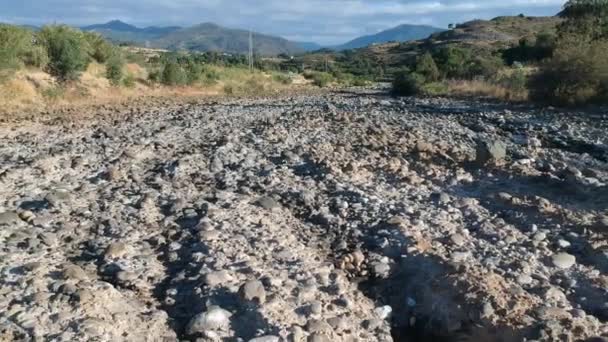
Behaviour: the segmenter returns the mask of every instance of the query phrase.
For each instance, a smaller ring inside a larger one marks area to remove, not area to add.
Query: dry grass
[[[252,73],[243,68],[228,68],[212,66],[208,68],[217,75],[218,80],[214,82],[197,84],[192,86],[170,87],[149,83],[147,70],[136,64],[125,64],[125,75],[130,75],[135,79],[134,87],[113,87],[105,77],[106,70],[104,65],[93,62],[81,76],[79,82],[63,85],[59,85],[47,74],[39,70],[21,70],[12,79],[0,84],[0,112],[15,113],[20,113],[67,108],[78,108],[82,106],[124,103],[134,99],[145,97],[155,98],[190,99],[205,97],[226,95],[231,96],[250,96],[267,95],[280,92],[291,87],[276,80],[273,76],[257,71]]]
[[[512,102],[522,102],[528,100],[528,91],[519,91],[513,90],[501,85],[481,80],[454,80],[447,82],[447,93],[451,95],[469,97],[483,97],[495,99]]]

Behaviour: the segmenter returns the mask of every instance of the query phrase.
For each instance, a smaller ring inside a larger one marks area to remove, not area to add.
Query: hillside
[[[244,30],[227,28],[211,23],[204,23],[199,25],[170,33],[151,43],[152,47],[174,50],[207,51],[212,51],[243,54],[248,52],[249,46],[249,31]],[[255,53],[262,55],[294,54],[305,51],[298,44],[287,40],[283,38],[266,35],[258,33],[254,33],[254,45]]]
[[[181,29],[181,27],[174,26],[164,27],[159,27],[153,26],[144,28],[140,28],[123,22],[118,20],[114,20],[104,24],[98,24],[82,27],[81,29],[85,31],[90,31],[99,33],[108,39],[115,42],[124,42],[145,43],[159,38],[170,33]]]
[[[335,50],[346,50],[366,47],[371,45],[392,42],[404,42],[426,38],[435,33],[444,31],[443,29],[422,25],[413,25],[405,24],[377,33],[377,34],[360,37],[341,45],[334,47]]]
[[[366,48],[355,50],[354,54],[359,58],[372,60],[389,67],[398,67],[410,61],[424,51],[431,51],[446,46],[458,46],[473,50],[475,54],[484,55],[494,54],[517,43],[521,38],[532,38],[537,34],[543,32],[554,32],[561,21],[559,17],[525,17],[516,16],[512,17],[499,17],[489,20],[476,20],[457,25],[453,30],[436,33],[425,39],[403,43],[390,43],[373,45]]]

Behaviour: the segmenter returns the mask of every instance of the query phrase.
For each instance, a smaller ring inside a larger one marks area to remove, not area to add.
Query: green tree
[[[416,68],[416,73],[423,75],[428,82],[433,82],[438,81],[441,75],[438,67],[433,58],[431,54],[427,52],[421,56],[417,59]]]
[[[89,47],[82,32],[64,25],[53,25],[51,26],[46,26],[39,32],[38,37],[46,49],[49,57],[48,71],[62,81],[76,80],[80,75],[80,73],[86,69],[89,63]]]

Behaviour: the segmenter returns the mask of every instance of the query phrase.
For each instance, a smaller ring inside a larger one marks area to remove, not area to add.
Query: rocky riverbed
[[[0,340],[13,341],[452,341],[606,341],[608,327],[608,115],[598,112],[583,113],[443,99],[395,99],[376,92],[357,91],[336,93],[123,108],[80,116],[22,119],[0,125]]]

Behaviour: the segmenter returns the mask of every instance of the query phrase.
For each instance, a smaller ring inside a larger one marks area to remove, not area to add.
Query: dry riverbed
[[[22,119],[0,123],[0,340],[15,341],[437,341],[575,341],[608,335],[608,114],[581,113],[442,99],[394,99],[378,93],[360,91],[183,104],[169,103],[143,107],[134,106],[64,117]]]

